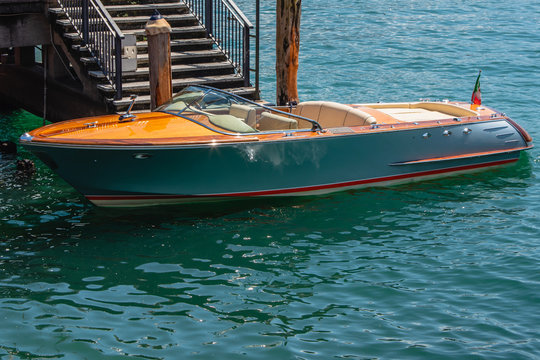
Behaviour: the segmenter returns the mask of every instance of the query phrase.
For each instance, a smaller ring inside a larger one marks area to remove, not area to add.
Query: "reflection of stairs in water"
[[[184,3],[172,0],[137,0],[136,4],[130,0],[101,0],[110,15],[124,34],[136,36],[137,58],[137,71],[122,74],[122,99],[114,100],[115,91],[89,52],[60,8],[50,9],[57,29],[61,34],[70,53],[68,58],[75,59],[89,81],[95,84],[99,92],[99,97],[105,101],[111,112],[120,112],[126,110],[130,102],[129,97],[132,93],[138,95],[134,110],[148,110],[150,105],[148,54],[148,47],[144,28],[156,8],[172,27],[171,38],[171,56],[173,92],[177,92],[185,86],[191,84],[201,84],[229,90],[249,98],[255,97],[255,89],[244,85],[244,78],[236,73],[234,68],[223,51],[216,47],[213,40],[207,36],[206,30],[192,14]]]

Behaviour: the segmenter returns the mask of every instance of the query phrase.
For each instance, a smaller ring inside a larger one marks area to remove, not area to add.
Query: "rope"
[[[75,76],[73,75],[71,70],[69,66],[65,63],[63,58],[57,48],[54,42],[53,35],[52,25],[49,25],[50,32],[50,36],[51,44],[58,56],[62,64],[66,70],[67,72],[73,80],[76,80]]]

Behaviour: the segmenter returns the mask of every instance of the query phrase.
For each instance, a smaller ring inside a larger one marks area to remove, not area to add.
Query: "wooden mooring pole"
[[[149,70],[151,105],[151,111],[166,102],[172,97],[172,83],[171,60],[170,37],[171,27],[168,22],[157,13],[150,18],[145,27],[145,32],[147,36],[148,46]]]
[[[297,78],[300,38],[301,0],[277,0],[276,7],[276,55],[277,105],[285,105],[291,102],[298,102]]]

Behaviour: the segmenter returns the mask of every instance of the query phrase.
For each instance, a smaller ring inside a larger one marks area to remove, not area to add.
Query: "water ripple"
[[[133,358],[162,359],[201,358],[237,359],[242,356],[257,359],[480,359],[534,359],[540,352],[538,325],[540,237],[539,152],[535,148],[515,166],[436,181],[348,192],[304,201],[241,204],[192,212],[177,207],[125,211],[95,208],[39,162],[35,177],[23,178],[17,175],[14,157],[0,155],[0,358]],[[510,114],[536,138],[540,132],[537,122],[540,40],[537,2],[471,2],[379,1],[324,2],[312,0],[303,3],[299,83],[302,100],[324,99],[342,102],[402,101],[428,97],[468,100],[478,69],[483,69],[482,88],[485,101]],[[262,97],[274,100],[274,2],[263,3]],[[41,124],[41,119],[23,112],[0,112],[0,139],[16,140],[21,133]],[[236,0],[252,19],[254,1]],[[18,157],[31,156],[23,150]]]

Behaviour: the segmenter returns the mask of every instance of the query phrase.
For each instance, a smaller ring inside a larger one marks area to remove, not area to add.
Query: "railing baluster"
[[[244,86],[247,86],[246,87],[250,85],[250,31],[249,27],[244,27],[243,30],[243,46],[244,44],[243,53],[243,70],[242,68],[244,79]],[[256,86],[257,84],[256,88],[257,90],[258,84],[257,83]]]
[[[88,0],[82,0],[81,8],[82,25],[83,41],[86,43],[90,42],[89,41],[89,5]]]
[[[122,65],[121,52],[121,40],[119,37],[115,37],[115,57],[116,63],[115,67],[116,89],[116,99],[121,99],[122,97],[122,74],[121,69]]]
[[[213,33],[213,12],[214,14],[213,7],[213,0],[205,0],[205,25],[208,35],[214,34]]]
[[[120,98],[122,93],[122,78],[121,43],[124,36],[105,9],[100,0],[57,0],[66,13],[72,24],[79,33],[88,49],[116,91],[115,98]],[[250,58],[249,54],[250,48],[249,41],[251,24],[234,3],[230,0],[184,0],[201,24],[205,26],[209,36],[214,40],[217,47],[223,51],[235,68],[236,73],[244,77],[245,84],[249,87],[250,68],[249,64]]]
[[[118,99],[122,97],[122,80],[121,43],[124,36],[110,16],[100,0],[57,0],[58,4],[62,7],[71,23],[79,34],[88,50],[109,81],[115,91],[115,98]]]
[[[191,11],[198,19],[201,25],[205,26],[209,36],[213,39],[217,47],[225,53],[228,59],[233,65],[237,74],[243,76],[245,86],[250,86],[250,29],[254,27],[251,24],[234,3],[232,0],[183,0]],[[258,63],[258,50],[256,50],[256,63]],[[258,66],[256,66],[254,71],[258,71]]]

